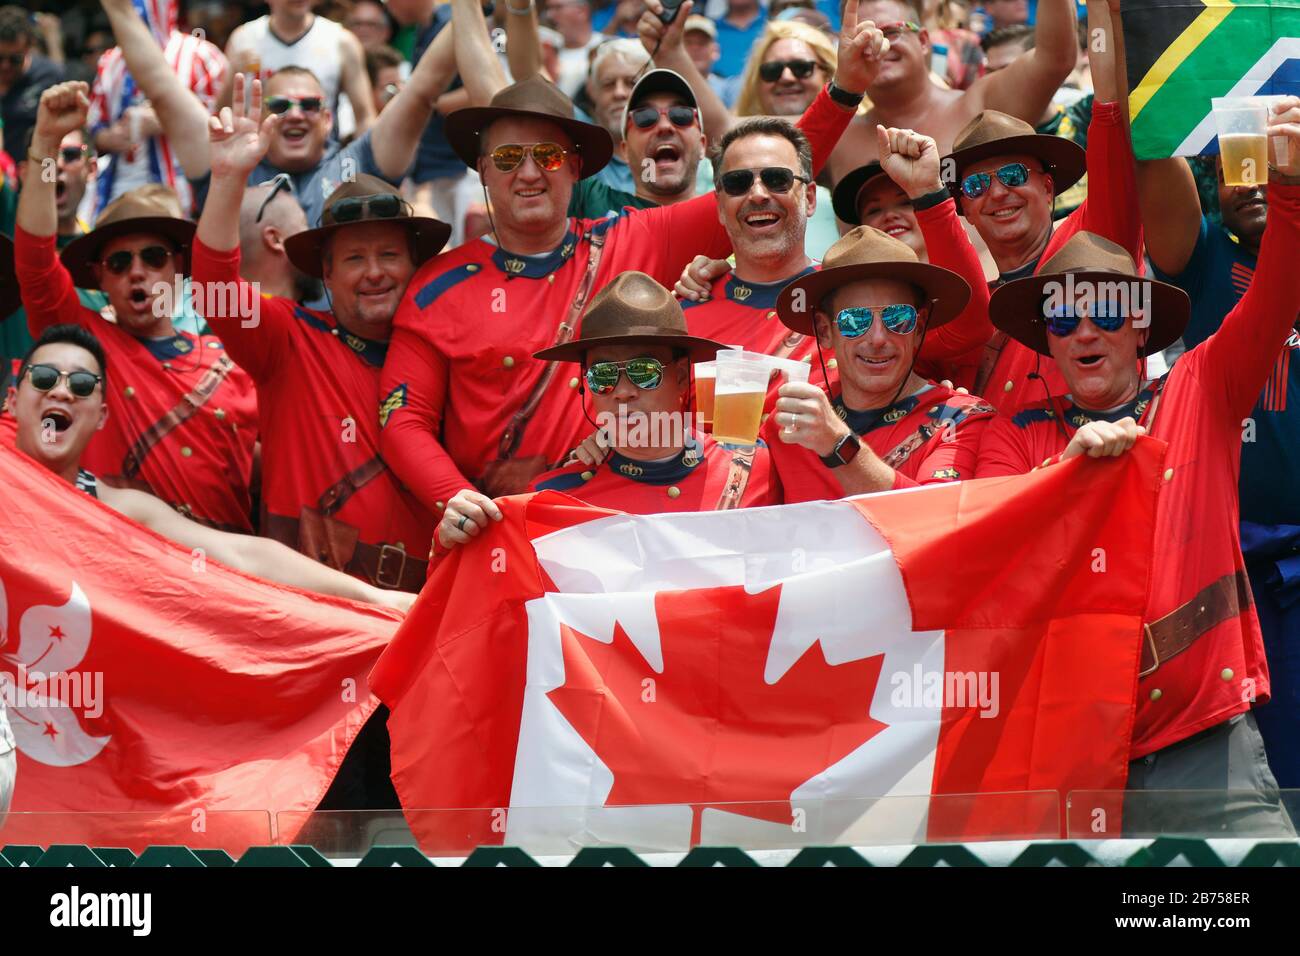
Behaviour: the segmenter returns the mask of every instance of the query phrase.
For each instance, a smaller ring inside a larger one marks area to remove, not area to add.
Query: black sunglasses
[[[720,179],[722,189],[729,195],[735,197],[742,196],[749,192],[753,184],[756,171],[766,190],[776,193],[785,193],[790,191],[796,180],[807,185],[812,181],[786,167],[768,167],[760,170],[745,169],[735,170],[723,173]]]
[[[275,198],[282,191],[289,188],[291,180],[289,173],[278,173],[271,181],[272,185],[265,199],[260,206],[254,223],[261,223],[266,208]]]
[[[60,153],[62,160],[65,164],[71,164],[79,161],[88,156],[90,151],[88,145],[83,145],[78,147],[64,147],[60,149]]]
[[[315,113],[321,110],[324,98],[315,96],[303,97],[272,96],[265,99],[265,107],[271,113],[279,115],[287,113],[296,104],[304,113]]]
[[[816,61],[803,59],[777,60],[765,62],[759,66],[759,75],[764,82],[773,83],[778,81],[787,67],[796,79],[805,79],[812,75],[813,71],[817,66]]]
[[[128,271],[137,255],[146,266],[153,269],[161,268],[173,254],[173,251],[159,245],[151,245],[137,251],[121,250],[113,253],[102,260],[104,267],[111,273],[115,275],[122,275]]]
[[[69,390],[77,398],[88,398],[102,380],[102,376],[83,370],[64,372],[52,366],[41,364],[34,364],[27,367],[27,375],[33,387],[42,392],[48,392],[55,388],[61,379],[66,378]]]
[[[330,221],[335,224],[356,222],[364,218],[372,218],[389,219],[411,214],[411,208],[407,202],[399,196],[391,194],[376,194],[368,196],[346,198],[332,204],[329,210]]]
[[[688,128],[696,122],[696,111],[690,107],[678,105],[665,108],[646,105],[635,108],[629,114],[629,119],[640,129],[648,129],[657,125],[661,116],[666,115],[673,125],[680,128]]]

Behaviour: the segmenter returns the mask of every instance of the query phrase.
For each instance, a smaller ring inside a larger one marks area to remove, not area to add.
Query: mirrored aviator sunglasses
[[[547,142],[524,145],[520,144],[503,144],[493,149],[490,154],[494,166],[501,172],[511,172],[523,162],[526,155],[530,154],[538,167],[547,172],[553,172],[559,169],[563,164],[567,151],[559,144]]]
[[[1007,164],[997,169],[994,173],[1002,184],[1008,188],[1013,188],[1025,185],[1029,177],[1029,169],[1025,164],[1017,162]],[[992,176],[986,172],[970,174],[962,179],[961,186],[962,193],[968,198],[975,199],[985,194],[991,186]]]
[[[846,338],[856,338],[866,333],[871,327],[875,313],[879,312],[884,327],[891,332],[901,335],[909,334],[915,330],[918,320],[917,308],[909,304],[896,304],[882,307],[878,309],[869,307],[851,307],[840,310],[836,320],[841,335]]]
[[[663,378],[663,365],[657,359],[647,357],[633,359],[623,362],[604,361],[594,363],[586,369],[585,377],[588,388],[595,394],[604,395],[611,393],[617,385],[621,374],[626,373],[630,382],[637,388],[650,390],[658,388]]]
[[[28,377],[33,387],[42,392],[48,392],[55,388],[60,380],[66,376],[69,390],[73,395],[79,398],[89,397],[101,380],[101,376],[82,370],[65,373],[51,366],[40,364],[35,364],[28,367]]]
[[[128,271],[137,254],[144,265],[152,269],[160,269],[172,255],[172,251],[160,245],[152,245],[135,252],[128,250],[119,250],[101,260],[105,268],[113,275],[122,275]]]
[[[376,194],[371,196],[353,197],[343,199],[333,204],[329,211],[332,222],[337,224],[356,222],[364,218],[390,219],[399,217],[411,208],[400,196],[392,194]]]
[[[1119,301],[1107,300],[1097,302],[1092,310],[1078,310],[1070,304],[1054,305],[1046,298],[1043,310],[1044,320],[1049,332],[1059,338],[1067,337],[1076,331],[1081,321],[1080,311],[1087,314],[1093,324],[1104,332],[1117,332],[1123,325],[1126,317]]]

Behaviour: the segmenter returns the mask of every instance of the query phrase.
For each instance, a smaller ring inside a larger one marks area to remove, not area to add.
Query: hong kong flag
[[[1124,787],[1163,444],[1146,438],[1119,459],[1080,459],[1015,478],[964,482],[850,499],[761,509],[643,517],[600,511],[551,492],[503,500],[504,520],[441,563],[371,675],[372,688],[391,708],[393,780],[414,831],[431,854],[502,842],[553,853],[603,843],[673,851],[698,843],[761,846],[1058,836],[1064,829],[1063,796],[1073,790]]]
[[[5,498],[0,530],[0,697],[17,745],[18,767],[11,814],[0,830],[0,845],[49,842],[132,847],[167,844],[222,848],[238,854],[249,845],[270,843],[278,816],[281,842],[288,842],[330,785],[353,738],[379,703],[368,689],[367,674],[402,617],[396,612],[308,593],[236,572],[164,539],[69,486],[11,448],[0,448],[0,482]]]

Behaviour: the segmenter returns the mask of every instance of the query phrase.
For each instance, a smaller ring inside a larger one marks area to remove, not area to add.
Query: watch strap
[[[831,99],[837,103],[846,107],[856,109],[862,102],[865,94],[861,93],[855,94],[840,87],[832,79],[827,85],[827,92]]]
[[[836,468],[849,463],[856,455],[861,446],[861,441],[857,435],[850,431],[839,440],[829,455],[818,457],[827,468]],[[846,445],[850,449],[846,454]]]
[[[939,187],[939,189],[913,200],[912,201],[912,207],[915,212],[921,211],[935,207],[947,200],[953,198],[951,191],[945,186]]]

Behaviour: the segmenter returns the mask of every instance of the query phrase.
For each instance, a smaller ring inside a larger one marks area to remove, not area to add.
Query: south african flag
[[[1217,152],[1216,132],[1211,109],[1211,97],[1283,94],[1300,94],[1300,0],[1125,0],[1121,11],[1126,48],[1133,144],[1138,158],[1159,158],[1177,155],[1197,155]]]

